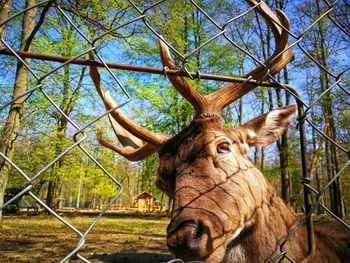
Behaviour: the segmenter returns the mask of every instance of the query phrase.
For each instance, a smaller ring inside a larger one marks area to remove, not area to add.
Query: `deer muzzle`
[[[177,216],[175,216],[167,228],[167,244],[170,250],[174,252],[176,256],[186,261],[193,260],[199,260],[204,259],[213,248],[213,239],[223,232],[222,225],[211,218],[203,211],[186,211],[186,209]]]
[[[169,226],[168,231],[167,244],[170,250],[171,250],[179,257],[185,260],[189,260],[198,259],[203,256],[203,247],[205,247],[207,234],[204,231],[204,227],[202,223],[189,220],[190,221],[185,221],[176,226],[174,224]]]

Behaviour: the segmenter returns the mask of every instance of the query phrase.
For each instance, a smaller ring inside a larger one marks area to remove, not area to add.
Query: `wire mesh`
[[[0,156],[27,181],[26,185],[19,193],[3,204],[2,209],[25,194],[29,194],[37,203],[80,237],[75,248],[60,261],[63,262],[75,256],[85,262],[91,262],[79,253],[80,249],[84,246],[87,236],[97,222],[120,196],[124,187],[104,168],[82,144],[90,135],[85,131],[91,126],[116,108],[107,111],[85,125],[81,126],[77,125],[74,120],[65,114],[57,103],[45,90],[47,86],[45,80],[69,63],[75,63],[89,52],[94,52],[102,67],[106,69],[125,98],[117,108],[122,107],[131,101],[131,97],[122,83],[99,52],[99,41],[103,38],[117,33],[121,30],[132,26],[136,23],[142,22],[149,32],[166,44],[176,56],[180,67],[179,71],[171,72],[166,68],[151,73],[160,74],[180,74],[200,80],[204,76],[208,79],[217,79],[215,75],[206,74],[199,72],[189,72],[187,65],[189,60],[211,43],[219,39],[228,42],[235,48],[242,52],[256,64],[266,68],[266,74],[270,79],[269,83],[263,83],[273,88],[286,90],[299,104],[299,125],[301,133],[301,154],[304,159],[302,176],[305,194],[305,214],[298,225],[284,240],[279,248],[280,252],[277,256],[271,258],[270,262],[279,262],[283,260],[294,262],[293,255],[289,255],[284,249],[285,245],[304,224],[311,224],[311,216],[320,207],[345,226],[350,229],[349,225],[334,213],[323,203],[322,198],[325,194],[341,177],[350,164],[350,149],[346,146],[340,144],[319,128],[312,121],[310,116],[317,104],[337,88],[341,89],[349,100],[350,94],[343,79],[350,70],[350,65],[340,72],[333,72],[326,66],[321,64],[310,51],[303,47],[303,41],[305,36],[324,19],[331,21],[334,27],[344,32],[346,36],[350,36],[347,30],[337,20],[334,14],[339,1],[330,2],[326,0],[321,1],[326,7],[320,16],[298,33],[294,33],[288,30],[290,44],[289,48],[297,48],[326,74],[333,84],[310,103],[306,102],[291,86],[283,83],[271,75],[266,65],[245,47],[229,36],[227,27],[239,19],[253,13],[262,5],[263,1],[257,1],[257,4],[248,8],[243,12],[222,22],[212,17],[194,0],[187,1],[191,6],[211,23],[218,30],[212,35],[206,37],[204,42],[193,50],[184,53],[176,49],[148,19],[149,13],[163,5],[167,0],[143,4],[128,0],[128,2],[137,16],[127,21],[105,30],[98,36],[93,39],[89,38],[63,9],[64,2],[47,0],[22,10],[4,21],[0,21],[0,28],[32,8],[47,6],[55,10],[74,28],[89,47],[79,54],[67,59],[61,64],[45,73],[39,75],[24,58],[25,55],[5,41],[4,37],[0,36],[0,40],[7,49],[7,54],[14,56],[28,69],[32,76],[36,80],[36,84],[23,93],[10,100],[0,107],[0,111],[3,111],[23,97],[26,100],[35,93],[41,93],[57,112],[65,118],[75,130],[72,136],[74,142],[38,172],[31,177],[18,167],[4,152],[0,152]],[[32,191],[33,183],[66,155],[70,154],[74,149],[78,149],[101,169],[105,175],[119,188],[118,193],[100,213],[84,232],[80,231],[48,206]],[[311,186],[313,179],[312,175],[307,173],[307,148],[305,136],[305,128],[306,124],[317,132],[321,136],[335,147],[346,154],[347,160],[344,166],[337,169],[334,175],[323,188],[318,190]],[[227,77],[221,79],[228,81],[245,81],[255,83],[251,77],[239,79]],[[309,250],[312,245],[311,235],[313,234],[310,229],[309,234]],[[182,262],[179,258],[170,262]],[[279,26],[284,27],[279,22],[275,21]],[[284,49],[281,53],[288,51]]]

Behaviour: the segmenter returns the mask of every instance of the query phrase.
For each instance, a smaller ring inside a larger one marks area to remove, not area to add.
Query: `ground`
[[[172,258],[166,246],[166,228],[169,221],[168,217],[137,215],[125,215],[109,214],[102,217],[88,236],[81,253],[92,262],[166,262]],[[4,217],[3,227],[0,230],[0,262],[58,262],[61,260],[74,249],[79,239],[77,234],[64,225],[59,221],[51,216],[45,215],[9,215]],[[95,219],[96,214],[65,214],[64,217],[81,232],[85,231],[90,224]],[[79,260],[71,260],[68,262],[82,262]]]
[[[88,236],[86,242],[81,250],[81,254],[92,262],[150,263],[165,262],[169,261],[172,257],[169,252],[166,245],[166,228],[169,222],[168,216],[150,215],[137,215],[109,213],[103,216]],[[79,237],[73,231],[52,216],[42,214],[38,215],[31,215],[26,213],[19,215],[8,215],[4,216],[3,226],[0,230],[0,263],[25,262],[41,263],[50,262],[59,262],[76,247]],[[71,213],[60,214],[83,233],[95,218],[97,213]],[[327,229],[337,230],[335,226],[339,226],[339,231],[344,231],[344,226],[335,225],[329,216],[320,216],[316,218],[315,226],[331,224]],[[82,261],[75,259],[68,261],[73,263],[82,262]]]

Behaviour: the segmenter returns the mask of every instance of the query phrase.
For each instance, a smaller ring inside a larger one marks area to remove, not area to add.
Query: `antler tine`
[[[134,148],[135,149],[142,147],[145,143],[145,142],[133,135],[124,129],[114,120],[110,114],[108,114],[108,117],[114,132],[120,143],[124,146],[130,146]]]
[[[146,157],[159,150],[159,146],[155,145],[149,143],[146,143],[140,147],[135,149],[134,147],[130,146],[126,146],[120,147],[106,140],[102,137],[102,131],[100,126],[97,133],[97,138],[100,144],[118,153],[130,161],[137,161],[145,159]]]
[[[111,117],[124,129],[129,133],[119,134],[118,129],[114,129],[115,133],[121,136],[123,135],[128,137],[130,141],[137,145],[136,141],[140,139],[145,142],[152,144],[158,147],[170,138],[170,137],[164,134],[154,133],[140,126],[127,117],[120,109],[116,109],[110,113]],[[109,93],[104,91],[102,87],[100,76],[96,66],[90,66],[90,75],[95,85],[96,90],[102,99],[104,103],[107,110],[109,110],[117,107],[117,104],[113,100]],[[90,60],[94,60],[93,52],[89,52]],[[116,125],[113,126],[117,127]]]
[[[205,97],[200,94],[184,77],[180,76],[167,76],[175,89],[192,105],[197,115],[201,114],[206,113],[208,106],[208,102]],[[166,44],[160,39],[158,41],[160,49],[160,53],[162,64],[170,69],[176,70],[177,68],[171,56],[168,48]]]
[[[280,53],[284,50],[289,47],[288,38],[288,32],[290,25],[289,21],[285,14],[280,10],[276,10],[279,17],[279,19],[263,1],[256,9],[261,14],[272,31],[275,39],[275,50],[272,56],[265,62],[265,66],[260,65],[245,76],[246,77],[250,76],[254,79],[260,81],[266,80],[268,78],[268,74],[273,75],[279,72],[293,57],[293,53],[291,49],[287,49],[284,53]],[[207,96],[209,103],[212,107],[212,112],[220,113],[222,109],[256,87],[254,85],[247,83],[230,83],[225,87]],[[258,4],[258,2],[254,0],[246,0],[250,5],[254,6]],[[279,22],[283,27],[278,24]]]

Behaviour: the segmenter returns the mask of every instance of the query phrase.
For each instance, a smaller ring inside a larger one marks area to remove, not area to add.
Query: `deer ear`
[[[297,112],[297,105],[293,104],[273,110],[269,112],[259,116],[254,119],[249,121],[237,129],[237,130],[241,132],[243,137],[245,141],[249,147],[256,146],[265,146],[269,145],[277,140],[287,129],[290,124],[293,120]]]

